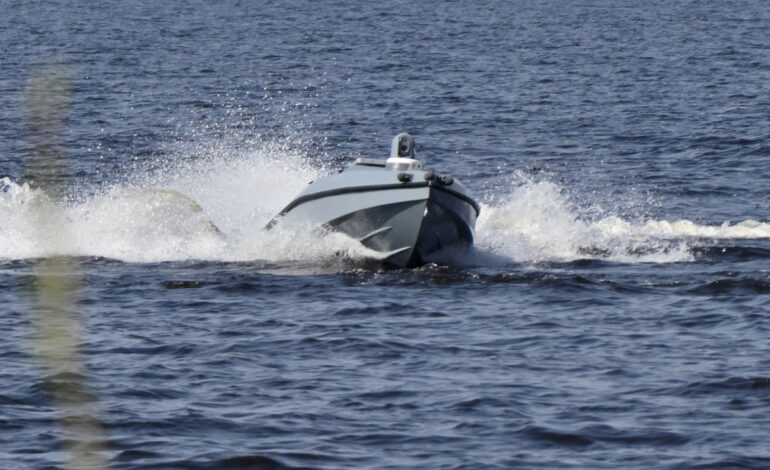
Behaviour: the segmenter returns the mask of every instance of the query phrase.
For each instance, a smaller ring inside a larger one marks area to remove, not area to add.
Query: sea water
[[[523,1],[465,4],[457,2],[165,2],[161,4],[58,2],[4,3],[0,31],[0,321],[0,468],[472,468],[767,468],[770,464],[770,320],[770,194],[766,188],[770,170],[770,9],[760,0],[713,2],[561,2]],[[460,179],[481,204],[474,249],[453,253],[447,264],[388,270],[372,252],[340,234],[264,226],[309,182],[347,166],[357,157],[386,157],[393,134],[411,132],[424,165]]]

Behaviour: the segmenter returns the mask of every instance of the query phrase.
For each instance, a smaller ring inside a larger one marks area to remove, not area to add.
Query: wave
[[[0,181],[0,259],[17,260],[59,255],[111,258],[128,262],[156,262],[194,260],[228,261],[301,261],[322,262],[341,257],[360,261],[377,255],[344,235],[277,226],[274,230],[264,231],[264,225],[308,183],[328,171],[298,153],[267,145],[251,151],[212,146],[185,150],[152,171],[137,169],[112,186],[95,192],[83,187],[70,201],[55,201],[40,190],[4,177]],[[634,223],[615,215],[591,219],[583,218],[562,187],[554,183],[526,181],[494,196],[501,203],[484,205],[477,226],[476,249],[457,258],[458,264],[494,265],[524,262],[557,262],[590,259],[629,263],[694,262],[697,249],[709,240],[758,239],[770,238],[770,224],[753,220],[704,226],[689,220],[651,220]]]
[[[319,262],[340,257],[364,258],[377,255],[342,234],[324,233],[281,227],[266,232],[264,226],[307,182],[319,176],[321,170],[309,165],[298,164],[301,156],[267,148],[256,151],[233,152],[225,158],[220,155],[164,165],[151,173],[141,170],[124,178],[129,182],[116,184],[90,195],[87,187],[70,197],[78,202],[55,201],[41,189],[13,181],[7,177],[0,179],[0,259],[17,260],[56,256],[101,257],[140,263],[193,260],[228,261],[268,261],[307,260]]]
[[[693,248],[716,240],[761,239],[770,238],[770,223],[748,220],[734,224],[727,222],[717,225],[701,225],[689,220],[650,220],[634,223],[612,214],[596,219],[583,219],[559,185],[545,181],[526,183],[516,188],[498,206],[484,206],[477,227],[477,245],[484,253],[500,255],[521,262],[565,262],[586,259],[598,259],[617,262],[648,263],[690,262],[695,260]]]

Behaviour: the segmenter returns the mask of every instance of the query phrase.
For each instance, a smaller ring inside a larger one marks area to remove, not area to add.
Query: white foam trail
[[[640,225],[631,224],[617,217],[608,217],[598,222],[596,226],[604,232],[620,236],[639,236],[669,238],[699,238],[722,239],[753,239],[770,238],[770,224],[750,219],[734,224],[727,221],[717,226],[700,225],[688,220],[680,220],[672,222],[666,221],[648,221]]]
[[[641,262],[664,263],[693,261],[692,247],[703,243],[702,239],[718,240],[770,238],[770,224],[748,219],[735,225],[728,222],[716,226],[700,225],[688,220],[670,221],[651,221],[635,224],[613,215],[594,221],[582,219],[558,186],[550,182],[528,183],[516,187],[500,206],[484,206],[477,227],[477,245],[482,253],[493,253],[518,262],[571,261],[582,259],[599,259],[621,262]]]
[[[311,180],[323,173],[300,156],[268,148],[250,151],[232,151],[226,156],[215,154],[210,157],[170,163],[150,177],[131,175],[132,184],[119,184],[95,196],[81,196],[78,203],[66,205],[52,203],[42,191],[2,178],[0,185],[0,259],[23,259],[59,255],[106,257],[131,262],[155,262],[189,260],[249,261],[254,260],[277,261],[309,260],[319,262],[345,257],[360,258],[375,254],[351,239],[339,234],[327,234],[278,226],[267,232],[263,226]],[[54,228],[47,233],[38,235],[35,220],[48,218],[51,212],[67,224],[71,237],[67,246],[60,246]]]
[[[179,148],[176,160],[171,160],[154,172],[136,171],[114,186],[95,195],[81,194],[78,203],[53,203],[40,191],[4,178],[0,182],[0,259],[27,259],[58,254],[105,257],[131,262],[156,262],[186,260],[241,261],[259,260],[272,262],[303,261],[322,264],[339,258],[338,254],[355,259],[377,257],[375,253],[341,234],[321,234],[308,228],[278,226],[268,231],[262,229],[308,182],[327,172],[298,153],[267,145],[248,150],[229,148],[226,144],[215,141],[191,149]],[[709,240],[770,238],[770,224],[754,220],[716,225],[700,225],[688,220],[671,221],[655,220],[633,223],[616,216],[584,219],[560,186],[549,182],[523,182],[507,194],[495,195],[500,204],[484,206],[477,225],[476,256],[457,262],[486,265],[515,262],[554,262],[595,259],[623,262],[667,263],[693,261],[692,248]],[[65,247],[54,230],[38,234],[39,221],[50,218],[68,224],[70,236]]]

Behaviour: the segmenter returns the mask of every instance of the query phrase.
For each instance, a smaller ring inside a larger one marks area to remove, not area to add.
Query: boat
[[[329,230],[341,232],[357,240],[366,247],[379,252],[377,258],[387,265],[398,267],[414,267],[430,262],[445,264],[456,251],[466,249],[473,244],[476,219],[480,212],[480,206],[456,178],[424,168],[421,161],[415,159],[415,140],[409,133],[401,133],[393,139],[390,157],[386,159],[358,158],[346,169],[311,183],[268,224],[268,229],[280,222],[322,227]]]

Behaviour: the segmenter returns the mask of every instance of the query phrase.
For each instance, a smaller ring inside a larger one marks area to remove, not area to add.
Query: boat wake
[[[566,262],[584,259],[595,259],[627,263],[663,263],[695,261],[694,249],[718,241],[744,239],[770,239],[770,223],[748,220],[733,224],[726,222],[715,225],[701,225],[689,220],[646,220],[639,222],[631,222],[615,215],[610,215],[598,218],[581,218],[559,186],[549,182],[530,182],[516,188],[504,198],[504,202],[495,206],[485,206],[477,226],[477,247],[482,251],[520,262]]]
[[[232,262],[258,261],[278,263],[296,261],[323,263],[343,257],[358,259],[370,258],[374,253],[340,234],[312,232],[301,227],[281,227],[267,232],[264,225],[309,181],[320,175],[323,170],[307,165],[300,165],[301,156],[268,148],[257,152],[231,152],[228,158],[197,158],[182,164],[165,165],[161,170],[126,176],[125,181],[102,189],[83,188],[72,191],[65,201],[54,201],[42,190],[4,177],[0,181],[0,260],[20,260],[54,256],[100,257],[135,263],[148,263],[195,260]]]
[[[43,191],[4,177],[0,181],[0,260],[23,260],[57,255],[107,258],[136,263],[196,260],[231,262],[324,263],[341,259],[362,261],[378,255],[342,234],[313,232],[290,227],[262,230],[266,223],[310,181],[329,171],[315,166],[297,154],[268,148],[254,151],[231,151],[226,157],[196,158],[152,172],[137,172],[108,188],[76,190],[67,201],[52,201]],[[560,186],[546,181],[517,184],[508,194],[494,194],[499,203],[483,205],[477,225],[475,249],[468,253],[459,253],[453,258],[458,265],[495,266],[517,263],[563,262],[588,259],[628,263],[666,263],[695,261],[700,248],[725,240],[770,238],[770,223],[751,220],[702,226],[690,220],[667,221],[663,220],[630,221],[614,215],[584,219]]]

